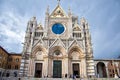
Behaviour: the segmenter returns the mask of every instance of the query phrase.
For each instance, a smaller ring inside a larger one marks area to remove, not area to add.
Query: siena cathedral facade
[[[76,75],[76,77],[90,77],[95,76],[96,72],[95,71],[95,64],[93,56],[93,51],[91,41],[91,35],[89,31],[89,27],[88,23],[85,18],[81,18],[79,22],[78,19],[78,17],[73,15],[72,14],[69,8],[68,13],[65,12],[60,5],[59,3],[54,10],[50,14],[49,10],[49,6],[47,9],[45,15],[45,25],[40,24],[42,23],[37,23],[36,17],[31,18],[28,22],[26,32],[24,45],[23,50],[23,55],[22,53],[23,59],[22,61],[20,75],[23,76],[27,76],[31,77],[40,78],[45,76],[49,77],[58,78],[65,77],[65,75],[69,76],[74,75]],[[101,70],[97,70],[101,72],[98,73],[102,73]],[[106,74],[105,75],[101,75],[101,76],[105,76]]]

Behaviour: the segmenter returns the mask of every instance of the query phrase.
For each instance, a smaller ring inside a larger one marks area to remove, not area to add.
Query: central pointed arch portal
[[[63,77],[65,72],[67,72],[66,69],[68,68],[64,66],[67,64],[64,64],[68,62],[67,61],[65,57],[65,54],[66,52],[64,48],[60,46],[54,46],[56,47],[52,47],[49,51],[48,65],[49,66],[48,69],[48,75],[49,77],[58,78],[62,78]]]

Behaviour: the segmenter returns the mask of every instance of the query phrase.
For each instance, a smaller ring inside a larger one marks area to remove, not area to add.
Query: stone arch
[[[73,46],[75,47],[70,48],[68,53],[68,57],[76,60],[81,58],[85,57],[85,55],[82,50],[82,49],[77,46]]]
[[[66,51],[64,47],[59,46],[55,46],[51,48],[50,48],[49,52],[49,56],[57,56],[61,57],[66,55]]]
[[[98,62],[96,68],[97,66],[97,74],[99,78],[106,78],[107,76],[106,70],[106,66],[105,66],[104,62]]]
[[[32,57],[36,58],[37,59],[43,59],[43,56],[47,54],[45,53],[47,53],[45,48],[41,46],[37,46],[33,49],[32,53]]]

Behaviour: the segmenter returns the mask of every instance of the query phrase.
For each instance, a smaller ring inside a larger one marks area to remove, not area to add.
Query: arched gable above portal
[[[32,53],[32,57],[35,57],[38,53],[44,55],[48,54],[47,53],[46,49],[44,47],[40,46],[37,46],[33,48]]]
[[[76,39],[74,40],[70,43],[70,44],[68,48],[69,50],[74,47],[76,47],[82,51],[83,52],[84,47],[82,43],[77,41]]]
[[[38,60],[43,60],[43,54],[44,56],[43,51],[38,51],[35,55],[35,59]]]
[[[54,56],[63,57],[65,54],[66,56],[66,51],[64,47],[58,46],[53,46],[55,47],[50,48],[49,52],[49,56],[50,56],[54,57],[52,56],[56,57]]]
[[[77,60],[81,58],[83,58],[87,55],[85,54],[84,53],[81,48],[77,47],[79,46],[73,46],[75,47],[71,47],[69,50],[68,54],[69,58],[71,58],[75,60]]]

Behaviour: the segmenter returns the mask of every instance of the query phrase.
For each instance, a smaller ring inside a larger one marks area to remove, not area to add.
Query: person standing
[[[65,78],[67,78],[67,72],[65,75]]]

